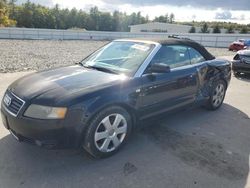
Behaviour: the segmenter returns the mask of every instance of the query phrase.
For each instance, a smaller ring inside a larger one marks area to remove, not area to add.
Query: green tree
[[[99,22],[100,20],[99,29],[99,30],[104,31],[112,31],[112,17],[110,13],[106,12],[102,13],[100,13],[100,17]]]
[[[10,11],[9,15],[12,20],[15,16],[16,12],[15,7],[16,7],[15,2],[16,4],[17,0],[10,0],[9,3],[9,7]]]
[[[213,29],[213,33],[221,33],[220,26],[217,24],[216,24]]]
[[[0,0],[0,27],[11,26],[15,25],[16,23],[15,21],[9,18],[9,8],[7,2],[7,0]]]
[[[69,11],[68,20],[68,28],[71,28],[78,27],[77,22],[78,12],[76,8],[74,8]]]
[[[240,31],[241,34],[247,34],[248,33],[248,29],[247,26],[243,26]]]
[[[16,20],[17,18],[17,25],[20,27],[25,27],[32,28],[34,27],[33,23],[33,19],[34,7],[30,1],[29,0],[21,7],[20,7],[19,11],[19,15],[18,13]]]
[[[54,18],[55,22],[54,24],[56,25],[54,27],[57,29],[61,28],[65,28],[64,24],[62,22],[63,20],[60,14],[61,14],[61,12],[59,8],[59,5],[57,4],[50,10],[50,14],[52,14]]]
[[[77,21],[76,19],[76,24],[78,28],[86,29],[86,26],[88,14],[85,12],[81,10],[78,12]]]
[[[170,22],[170,18],[168,14],[169,13],[165,14],[166,15],[162,18],[164,18],[163,22],[165,23],[169,23]]]
[[[114,31],[121,31],[120,18],[120,13],[118,11],[114,11],[113,14],[113,16],[112,27]]]
[[[97,6],[93,7],[90,9],[90,18],[88,23],[89,25],[90,30],[99,30],[99,23],[100,13]]]
[[[169,17],[169,22],[172,23],[174,22],[175,17],[173,13],[171,13]]]
[[[208,28],[208,24],[206,23],[204,23],[201,29],[201,33],[209,33],[210,32]]]
[[[231,24],[227,29],[227,31],[226,32],[230,34],[232,33],[236,33],[234,32],[234,28]]]
[[[151,20],[149,20],[149,16],[147,14],[145,18],[145,23],[147,23]]]
[[[59,18],[59,19],[61,22],[59,26],[60,29],[66,29],[70,28],[70,24],[71,20],[70,21],[69,16],[70,12],[69,9],[65,8],[67,9],[63,9],[60,11]]]
[[[192,26],[189,31],[189,33],[196,33],[196,28],[193,26]]]
[[[137,17],[136,13],[132,13],[129,17],[130,26],[131,25],[136,25],[137,23]]]
[[[165,23],[173,23],[174,21],[175,16],[174,15],[172,12],[169,17],[168,13],[167,15],[166,13],[165,16],[154,17],[156,18],[152,21],[158,22]]]

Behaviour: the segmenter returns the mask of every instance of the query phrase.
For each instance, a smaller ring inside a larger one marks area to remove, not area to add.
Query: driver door
[[[169,111],[189,104],[194,102],[198,86],[197,72],[195,67],[191,65],[187,46],[173,45],[168,46],[162,46],[155,56],[152,60],[148,68],[145,72],[142,77],[142,81],[143,85],[142,90],[142,106],[140,111],[142,119],[167,111]],[[162,63],[167,64],[170,68],[170,72],[166,73],[153,73],[147,72],[150,66],[155,63]]]

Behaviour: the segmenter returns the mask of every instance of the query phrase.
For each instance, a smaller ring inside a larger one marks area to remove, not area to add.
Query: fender
[[[81,109],[83,114],[81,122],[82,122],[83,128],[79,128],[84,130],[86,123],[87,125],[90,120],[91,122],[91,117],[93,117],[103,109],[113,105],[117,105],[122,107],[125,108],[132,117],[135,122],[138,116],[137,113],[137,109],[139,108],[141,101],[140,93],[137,92],[137,89],[141,87],[141,79],[139,78],[135,78],[137,79],[132,79],[125,82],[116,84],[102,89],[95,93],[95,95],[89,95],[81,96],[82,101],[84,101],[80,104],[78,104],[76,108]]]
[[[200,66],[197,67],[198,76],[199,88],[197,94],[197,101],[201,100],[205,100],[208,99],[211,93],[212,86],[214,82],[218,80],[222,80],[225,81],[226,85],[226,87],[228,86],[231,78],[231,65],[229,61],[225,60],[224,60],[214,59],[216,60],[211,60],[204,63]]]

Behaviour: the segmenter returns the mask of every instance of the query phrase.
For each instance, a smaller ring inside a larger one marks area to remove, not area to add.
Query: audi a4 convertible
[[[133,129],[141,120],[162,114],[170,113],[175,110],[197,106],[204,106],[208,109],[215,110],[222,105],[231,77],[231,67],[230,62],[223,60],[218,60],[199,44],[191,40],[178,38],[169,38],[165,39],[126,39],[114,40],[87,57],[78,64],[34,73],[26,76],[12,83],[5,92],[1,105],[1,112],[3,124],[17,140],[48,148],[83,148],[94,157],[99,158],[107,157],[117,152],[127,141]]]

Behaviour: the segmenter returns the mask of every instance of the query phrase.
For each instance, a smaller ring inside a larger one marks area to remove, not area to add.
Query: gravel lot
[[[0,72],[14,72],[32,70],[43,70],[48,68],[57,67],[65,65],[70,65],[78,62],[95,50],[100,47],[107,43],[107,41],[56,41],[46,40],[0,40]]]
[[[108,42],[106,41],[68,41],[34,40],[0,40],[0,72],[4,73],[7,72],[14,72],[32,70],[43,70],[48,68],[61,66],[66,65],[70,65],[78,62],[88,55],[96,49],[102,46]],[[234,53],[227,50],[223,48],[207,48],[213,55],[218,56],[232,56]]]

